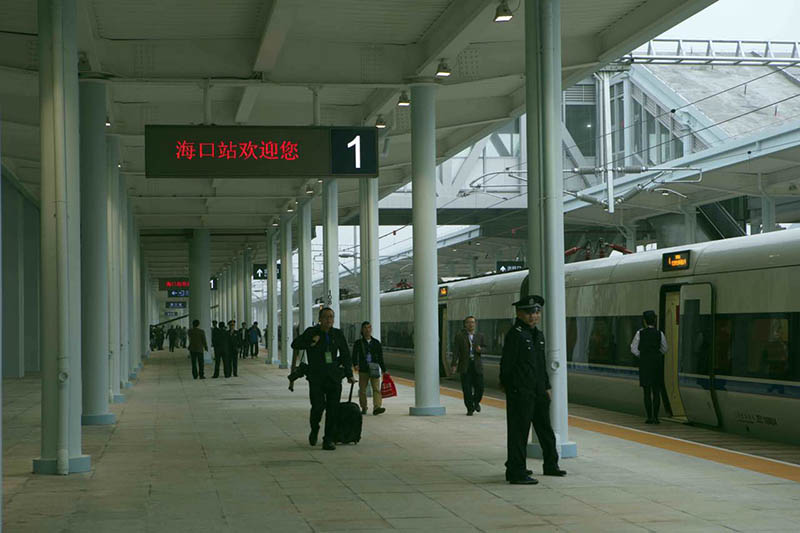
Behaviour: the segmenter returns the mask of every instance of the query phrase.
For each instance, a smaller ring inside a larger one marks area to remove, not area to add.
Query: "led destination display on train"
[[[690,250],[677,252],[665,253],[662,256],[662,271],[667,272],[684,270],[688,270],[690,267]]]

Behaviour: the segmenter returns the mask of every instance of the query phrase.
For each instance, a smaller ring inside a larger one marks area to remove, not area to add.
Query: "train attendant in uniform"
[[[380,341],[372,336],[372,326],[369,321],[364,321],[361,326],[361,338],[355,341],[352,355],[355,368],[359,375],[359,400],[363,415],[368,413],[367,387],[371,385],[373,394],[373,415],[381,414],[386,411],[382,406],[382,401],[380,380],[382,375],[386,370]]]
[[[319,324],[308,328],[292,342],[291,348],[306,351],[308,365],[306,377],[309,383],[309,393],[311,406],[309,444],[313,447],[317,442],[320,423],[323,411],[326,411],[325,428],[322,446],[324,450],[335,450],[334,438],[336,418],[342,390],[341,379],[346,376],[349,383],[356,383],[353,377],[351,357],[347,342],[341,330],[333,327],[334,312],[329,306],[319,310]]]
[[[500,366],[500,380],[507,397],[507,447],[506,480],[513,484],[533,485],[539,482],[531,477],[532,471],[526,469],[527,440],[532,423],[542,450],[544,461],[543,474],[551,476],[565,476],[567,471],[559,469],[555,435],[551,425],[549,410],[551,395],[551,389],[546,368],[544,334],[536,327],[540,321],[544,300],[540,295],[524,296],[513,304],[516,309],[516,321],[505,337]]]
[[[645,409],[647,415],[646,424],[659,424],[660,398],[663,386],[664,360],[664,355],[667,351],[667,343],[664,333],[656,329],[657,317],[654,311],[649,310],[643,313],[643,328],[636,332],[631,345],[631,351],[633,355],[639,358],[639,384],[643,388]]]
[[[480,403],[484,390],[483,367],[481,356],[482,349],[487,346],[483,335],[476,331],[476,320],[474,316],[468,316],[463,321],[464,329],[456,334],[454,341],[455,347],[452,365],[452,371],[460,374],[464,402],[467,409],[467,416],[472,416],[473,412],[481,412]]]

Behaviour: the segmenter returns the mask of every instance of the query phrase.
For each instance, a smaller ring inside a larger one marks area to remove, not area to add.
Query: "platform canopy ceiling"
[[[138,224],[144,234],[168,234],[156,239],[162,247],[169,236],[185,241],[183,230],[202,227],[227,236],[225,242],[240,250],[250,240],[256,248],[274,216],[285,214],[288,201],[304,199],[309,186],[314,189],[313,220],[321,221],[320,185],[316,178],[255,180],[229,179],[148,179],[144,173],[144,125],[149,124],[186,124],[311,125],[313,89],[319,92],[322,125],[373,125],[380,115],[389,126],[381,134],[380,193],[382,197],[410,181],[410,110],[397,107],[398,97],[416,80],[431,80],[441,59],[445,59],[453,75],[441,82],[437,97],[437,157],[445,160],[524,112],[524,0],[510,0],[515,16],[508,24],[493,22],[498,0],[196,0],[192,1],[78,0],[79,71],[82,79],[102,79],[108,82],[109,133],[121,141],[121,166]],[[562,0],[562,77],[566,87],[709,5],[714,0]],[[37,24],[37,1],[0,0],[0,108],[2,112],[2,159],[8,173],[37,199],[40,179]],[[341,179],[340,184],[340,215],[344,220],[358,210],[357,179]],[[215,258],[212,271],[222,266],[225,260]],[[210,100],[210,118],[207,114],[205,93]]]

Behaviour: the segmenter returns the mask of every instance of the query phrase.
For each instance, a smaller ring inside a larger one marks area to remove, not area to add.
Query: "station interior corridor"
[[[583,448],[579,458],[562,461],[569,474],[566,478],[542,477],[539,461],[527,460],[540,484],[533,487],[510,486],[503,481],[505,453],[505,411],[496,401],[488,401],[481,413],[467,419],[460,398],[442,394],[447,417],[409,417],[415,391],[398,378],[399,397],[385,400],[386,414],[365,417],[362,441],[357,445],[340,445],[333,453],[308,445],[308,392],[306,380],[296,381],[294,394],[287,390],[286,372],[259,359],[240,360],[239,378],[210,379],[212,369],[206,364],[206,380],[192,380],[186,350],[173,352],[153,352],[141,371],[135,387],[127,390],[127,402],[110,406],[117,417],[116,425],[84,427],[84,451],[93,457],[91,473],[64,476],[33,475],[29,459],[39,450],[40,380],[36,375],[4,382],[4,525],[6,531],[57,532],[111,531],[116,532],[339,531],[791,531],[800,517],[800,486],[795,482],[574,427],[570,429]]]

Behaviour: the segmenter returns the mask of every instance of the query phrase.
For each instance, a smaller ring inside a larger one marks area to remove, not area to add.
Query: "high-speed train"
[[[629,348],[644,310],[656,310],[669,347],[665,359],[665,388],[676,419],[784,442],[800,443],[800,231],[790,230],[568,264],[565,268],[567,325],[568,391],[571,402],[644,415],[636,361]],[[527,270],[481,277],[440,285],[439,319],[441,375],[449,374],[452,340],[467,315],[474,315],[489,344],[484,356],[487,386],[496,385],[504,336],[514,320],[512,303],[517,300]],[[389,368],[413,369],[413,288],[381,294],[381,336]],[[341,325],[349,341],[355,341],[361,320],[359,298],[341,301]]]

